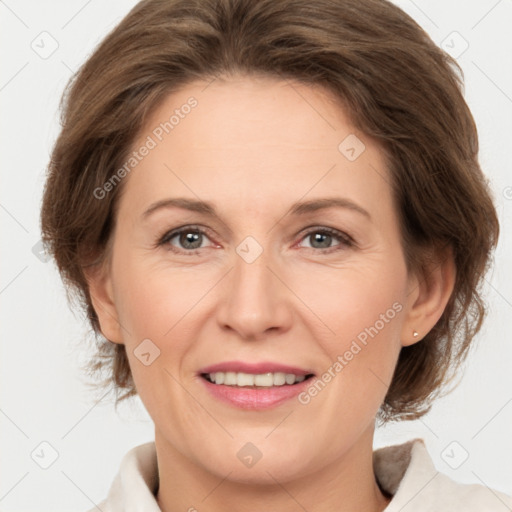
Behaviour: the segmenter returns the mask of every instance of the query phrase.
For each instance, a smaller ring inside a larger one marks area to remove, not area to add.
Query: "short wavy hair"
[[[124,345],[110,343],[102,336],[84,273],[86,266],[99,265],[107,258],[122,182],[99,201],[94,194],[122,165],[145,121],[167,95],[197,80],[238,75],[247,76],[263,75],[329,89],[358,129],[377,140],[386,154],[408,269],[421,269],[431,248],[451,247],[456,267],[456,284],[442,317],[422,341],[401,349],[394,375],[378,416],[383,420],[414,419],[424,415],[456,374],[486,313],[480,287],[498,237],[499,227],[491,193],[477,161],[478,141],[474,120],[463,96],[463,75],[458,63],[434,44],[422,28],[404,12],[386,0],[169,0],[143,0],[109,33],[67,85],[61,104],[61,131],[51,154],[41,213],[42,238],[47,251],[54,257],[70,299],[76,299],[91,323],[98,353],[86,368],[108,376],[97,384],[116,391],[116,405],[136,392]]]

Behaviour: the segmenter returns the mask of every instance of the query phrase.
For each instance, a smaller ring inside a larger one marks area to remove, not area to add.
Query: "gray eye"
[[[321,232],[315,232],[309,234],[307,238],[309,239],[312,247],[315,248],[322,249],[329,248],[331,245],[333,236],[329,234]]]
[[[179,236],[179,242],[182,248],[187,249],[196,249],[200,248],[202,244],[203,234],[199,232],[195,231],[183,231],[182,233],[176,234],[174,238]]]

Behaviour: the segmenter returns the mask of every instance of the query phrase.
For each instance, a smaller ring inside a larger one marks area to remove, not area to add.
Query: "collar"
[[[381,488],[393,496],[384,512],[453,512],[460,509],[466,512],[505,512],[511,509],[512,499],[508,496],[483,485],[473,484],[461,484],[437,471],[422,439],[417,438],[402,444],[379,448],[373,452],[373,465],[376,478]],[[161,512],[155,497],[158,486],[158,469],[155,442],[149,442],[131,449],[123,458],[118,472],[109,491],[108,496],[98,507],[104,512]]]

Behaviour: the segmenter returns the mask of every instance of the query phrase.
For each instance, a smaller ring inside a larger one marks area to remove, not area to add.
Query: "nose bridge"
[[[289,315],[285,286],[274,276],[275,268],[279,266],[273,255],[272,251],[261,243],[253,236],[247,236],[236,248],[233,271],[229,273],[229,284],[225,289],[227,295],[219,311],[219,320],[225,327],[229,326],[245,338],[257,338],[272,329],[288,327]]]
[[[249,293],[264,291],[271,275],[268,267],[272,265],[270,251],[267,244],[264,249],[263,243],[261,243],[252,236],[247,236],[236,248],[235,267],[234,278],[241,292],[245,287]]]

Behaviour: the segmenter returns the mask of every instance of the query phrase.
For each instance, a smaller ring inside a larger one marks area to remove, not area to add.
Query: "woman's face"
[[[373,434],[374,417],[387,391],[402,343],[412,343],[413,326],[409,321],[416,281],[408,276],[401,246],[399,226],[382,152],[373,140],[357,131],[324,90],[282,81],[239,77],[225,82],[195,83],[172,95],[154,112],[133,147],[138,163],[123,180],[106,290],[112,299],[112,310],[105,304],[97,308],[105,336],[125,345],[138,392],[155,424],[157,439],[212,474],[241,481],[282,481],[320,470]]]

